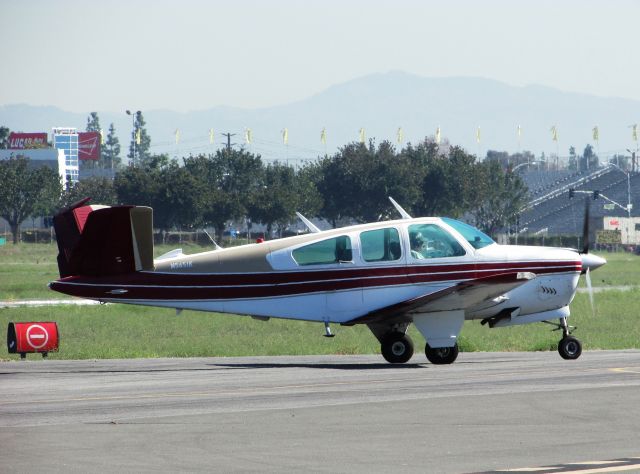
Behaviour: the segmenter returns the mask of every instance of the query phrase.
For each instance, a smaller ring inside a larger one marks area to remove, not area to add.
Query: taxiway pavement
[[[462,353],[455,364],[445,367],[415,362],[395,367],[384,362],[380,356],[318,356],[77,361],[36,360],[0,362],[0,472],[389,472],[474,472],[640,456],[640,351],[586,351],[578,361],[564,361],[555,353]],[[422,362],[424,355],[417,353],[412,361]]]

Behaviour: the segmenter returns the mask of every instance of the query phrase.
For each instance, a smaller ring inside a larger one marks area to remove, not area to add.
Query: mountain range
[[[142,111],[152,140],[152,151],[178,157],[211,152],[227,143],[221,133],[233,133],[232,142],[262,156],[267,160],[287,160],[310,159],[335,151],[341,146],[359,139],[359,130],[363,128],[367,139],[398,141],[398,129],[402,127],[403,143],[416,143],[440,129],[442,138],[482,157],[489,150],[516,152],[521,150],[566,156],[571,145],[580,153],[589,142],[602,157],[623,152],[628,148],[636,148],[637,142],[633,141],[631,125],[640,122],[640,101],[621,98],[608,98],[563,91],[538,85],[516,87],[491,79],[463,77],[431,78],[395,71],[370,75],[332,86],[304,100],[272,107],[252,109],[219,106],[183,113],[159,109]],[[52,106],[11,105],[0,106],[0,123],[14,131],[35,132],[50,131],[54,127],[76,127],[83,131],[89,113],[71,113]],[[105,132],[113,121],[122,146],[122,156],[126,155],[131,137],[131,117],[122,112],[97,111]],[[252,143],[245,143],[245,129],[251,129]],[[551,129],[555,125],[559,139],[553,142]],[[283,131],[286,127],[288,134],[288,145],[283,144]],[[323,127],[326,131],[326,145],[320,141]],[[598,126],[598,142],[593,139],[593,129]],[[210,144],[210,129],[215,131],[214,143]],[[180,131],[176,145],[176,130]]]

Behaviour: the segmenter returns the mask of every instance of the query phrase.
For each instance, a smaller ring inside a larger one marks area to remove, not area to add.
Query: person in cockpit
[[[413,258],[418,259],[425,259],[424,255],[421,253],[424,246],[424,240],[421,233],[417,232],[418,233],[410,233],[410,238],[411,254]]]

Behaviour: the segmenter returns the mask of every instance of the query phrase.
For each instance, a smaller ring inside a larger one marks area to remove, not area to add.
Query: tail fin
[[[59,252],[57,259],[61,278],[73,275],[102,276],[129,273],[145,270],[153,270],[153,236],[152,209],[148,207],[124,206],[95,206],[85,205],[90,199],[86,198],[59,212],[54,218],[54,224]]]

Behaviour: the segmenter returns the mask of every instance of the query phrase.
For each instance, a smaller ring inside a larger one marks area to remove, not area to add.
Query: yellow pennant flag
[[[597,142],[599,139],[599,131],[598,126],[594,126],[592,130],[593,138],[593,140]]]
[[[478,127],[476,133],[476,139],[477,143],[480,143],[481,139],[481,129],[482,128]]]
[[[101,145],[104,145],[104,133],[103,129],[100,129],[99,134],[100,132],[100,141]]]
[[[552,135],[552,141],[558,142],[558,130],[556,126],[554,126],[556,125],[552,126],[550,130]]]
[[[176,145],[179,144],[180,136],[180,131],[181,130],[177,129],[175,131],[175,141]]]
[[[632,137],[633,141],[638,141],[638,135],[637,130],[638,126],[639,125],[635,124],[633,125],[632,126]]]
[[[403,127],[399,127],[397,131],[397,142],[398,144],[402,144],[404,139],[404,134],[402,128]]]
[[[440,144],[441,140],[441,131],[440,127],[437,127],[435,135],[435,138],[436,144]]]
[[[362,127],[359,131],[359,142],[364,144],[366,139],[365,134],[365,129],[363,128]]]
[[[137,145],[140,145],[141,143],[141,130],[138,128],[136,131],[135,137],[135,141]]]
[[[214,139],[215,137],[214,130],[215,129],[211,128],[209,130],[209,140],[210,144],[214,144]]]
[[[326,145],[327,141],[326,128],[323,128],[321,132],[320,139],[322,144]]]
[[[282,131],[283,144],[287,145],[288,143],[288,129],[286,128],[285,127]]]
[[[251,144],[252,142],[252,133],[251,129],[245,129],[245,141],[247,144]]]

